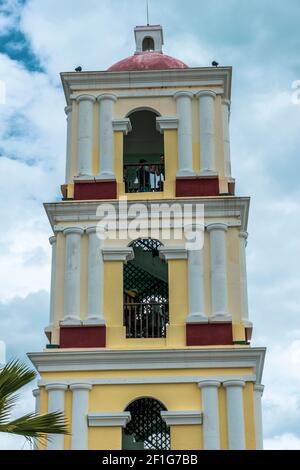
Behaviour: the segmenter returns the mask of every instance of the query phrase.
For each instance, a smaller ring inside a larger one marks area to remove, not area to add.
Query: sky
[[[300,449],[300,274],[299,265],[300,243],[300,183],[300,81],[300,37],[299,32],[300,0],[211,0],[207,2],[196,0],[150,0],[150,22],[164,26],[165,52],[182,60],[190,66],[208,66],[216,59],[220,65],[233,65],[233,85],[231,123],[231,142],[233,175],[237,182],[237,195],[251,196],[247,257],[250,317],[254,324],[253,346],[264,346],[268,348],[263,381],[266,387],[263,400],[264,438],[266,449]],[[45,345],[43,329],[49,321],[50,247],[48,241],[51,231],[42,203],[60,199],[59,187],[64,181],[66,127],[65,102],[59,76],[60,71],[71,71],[80,64],[84,70],[104,70],[118,60],[134,53],[133,26],[146,23],[146,7],[142,0],[0,0],[0,310],[0,339],[6,342],[7,358],[18,357],[25,360],[27,351],[40,351]],[[0,435],[0,449],[18,449],[27,448],[23,439]],[[30,386],[23,392],[16,414],[34,409]]]

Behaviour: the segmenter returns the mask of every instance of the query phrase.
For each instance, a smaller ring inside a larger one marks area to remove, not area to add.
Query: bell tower
[[[54,436],[48,445],[49,449],[127,450],[131,449],[184,450],[262,449],[261,384],[265,349],[251,347],[252,324],[248,316],[246,255],[249,197],[235,196],[235,181],[231,173],[229,124],[232,67],[189,67],[181,61],[163,53],[163,28],[157,25],[135,27],[135,54],[118,62],[105,71],[63,72],[61,78],[66,100],[67,131],[66,174],[61,188],[63,200],[44,204],[53,233],[50,239],[52,254],[50,319],[45,331],[48,341],[44,351],[28,355],[40,374],[39,389],[34,391],[39,412],[64,411],[71,427],[69,436]]]

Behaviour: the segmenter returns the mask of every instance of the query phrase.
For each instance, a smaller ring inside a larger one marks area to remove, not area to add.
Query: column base
[[[85,326],[91,325],[92,326],[101,326],[105,325],[105,320],[97,317],[93,318],[92,317],[90,318],[85,319],[87,320],[83,320],[82,324]]]
[[[90,181],[86,181],[74,180],[74,200],[98,200],[117,199],[117,185],[116,180],[108,179],[102,180],[100,181],[94,179]]]
[[[186,197],[209,196],[217,196],[220,194],[219,185],[219,180],[218,176],[214,175],[215,176],[205,176],[183,177],[176,177],[176,197]]]
[[[226,312],[221,312],[211,316],[209,320],[211,324],[212,323],[227,323],[232,321],[232,319],[231,315]]]
[[[186,346],[200,346],[223,345],[232,345],[233,343],[232,322],[228,323],[219,323],[215,324],[209,323],[194,323],[186,324]]]
[[[106,325],[95,325],[91,326],[60,326],[60,348],[102,348],[106,347]]]
[[[75,326],[83,324],[81,323],[83,322],[79,319],[75,317],[70,317],[72,316],[68,317],[67,317],[63,320],[60,323],[61,326]]]
[[[187,324],[202,323],[200,324],[207,323],[208,323],[208,317],[205,315],[201,313],[191,313],[193,314],[189,314],[187,318]]]

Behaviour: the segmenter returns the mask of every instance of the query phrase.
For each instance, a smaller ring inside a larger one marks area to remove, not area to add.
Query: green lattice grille
[[[127,424],[124,433],[133,436],[136,442],[144,442],[144,449],[165,450],[170,450],[170,433],[168,427],[161,417],[160,411],[166,411],[165,407],[158,401],[150,398],[142,398],[131,403],[126,410],[130,412],[131,416],[131,421]]]

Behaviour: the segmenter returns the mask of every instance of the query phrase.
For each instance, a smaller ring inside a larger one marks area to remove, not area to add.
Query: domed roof
[[[124,59],[116,63],[110,67],[107,71],[112,72],[130,71],[155,70],[178,69],[184,69],[189,67],[181,61],[175,58],[169,56],[162,53],[154,52],[142,52],[144,53],[139,53]]]

